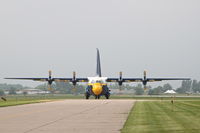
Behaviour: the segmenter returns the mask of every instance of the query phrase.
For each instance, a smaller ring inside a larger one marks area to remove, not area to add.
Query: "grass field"
[[[137,102],[130,113],[128,118],[122,130],[122,133],[200,133],[200,100],[196,100],[194,101],[175,101],[173,105],[170,101],[155,101]]]
[[[26,96],[22,95],[18,95],[6,96],[7,101],[6,102],[0,99],[0,107],[12,106],[17,105],[27,104],[43,102],[50,101],[58,100],[63,99],[85,99],[85,97],[82,93],[82,95],[62,94],[48,94],[44,95],[28,95]],[[157,100],[162,101],[169,100],[172,98],[169,96],[144,96],[126,95],[111,95],[110,99],[126,99],[143,100]],[[184,97],[180,96],[175,99],[177,100],[200,100],[200,97]],[[94,99],[93,95],[92,97],[91,95],[90,99]],[[102,95],[101,99],[105,99],[104,95],[103,97]]]

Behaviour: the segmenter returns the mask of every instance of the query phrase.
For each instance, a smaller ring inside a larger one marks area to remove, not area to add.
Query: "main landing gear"
[[[110,95],[111,94],[107,94],[105,95],[106,99],[109,99]]]
[[[90,94],[86,92],[85,95],[86,99],[89,99],[90,95]]]
[[[88,99],[89,99],[90,95],[89,93],[85,93],[85,98]],[[110,98],[110,94],[105,94],[106,99],[109,99]],[[96,96],[95,95],[95,99],[100,99],[100,95]]]

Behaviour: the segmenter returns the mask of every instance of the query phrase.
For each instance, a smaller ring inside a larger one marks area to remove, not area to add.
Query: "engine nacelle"
[[[51,85],[52,85],[53,81],[52,79],[48,79],[48,84]]]
[[[72,83],[74,86],[77,85],[77,81],[72,81]]]
[[[123,85],[123,81],[118,81],[118,85],[121,86]]]
[[[145,87],[147,85],[147,81],[145,80],[142,82]]]

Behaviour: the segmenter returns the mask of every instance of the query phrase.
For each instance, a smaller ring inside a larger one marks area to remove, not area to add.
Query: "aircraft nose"
[[[102,85],[98,84],[94,84],[92,90],[95,95],[100,95],[101,94],[103,89]]]

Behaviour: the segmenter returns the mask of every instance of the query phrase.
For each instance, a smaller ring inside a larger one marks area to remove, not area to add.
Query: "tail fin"
[[[102,75],[101,74],[101,70],[100,57],[99,49],[97,47],[97,63],[96,76],[97,76],[101,77]]]

